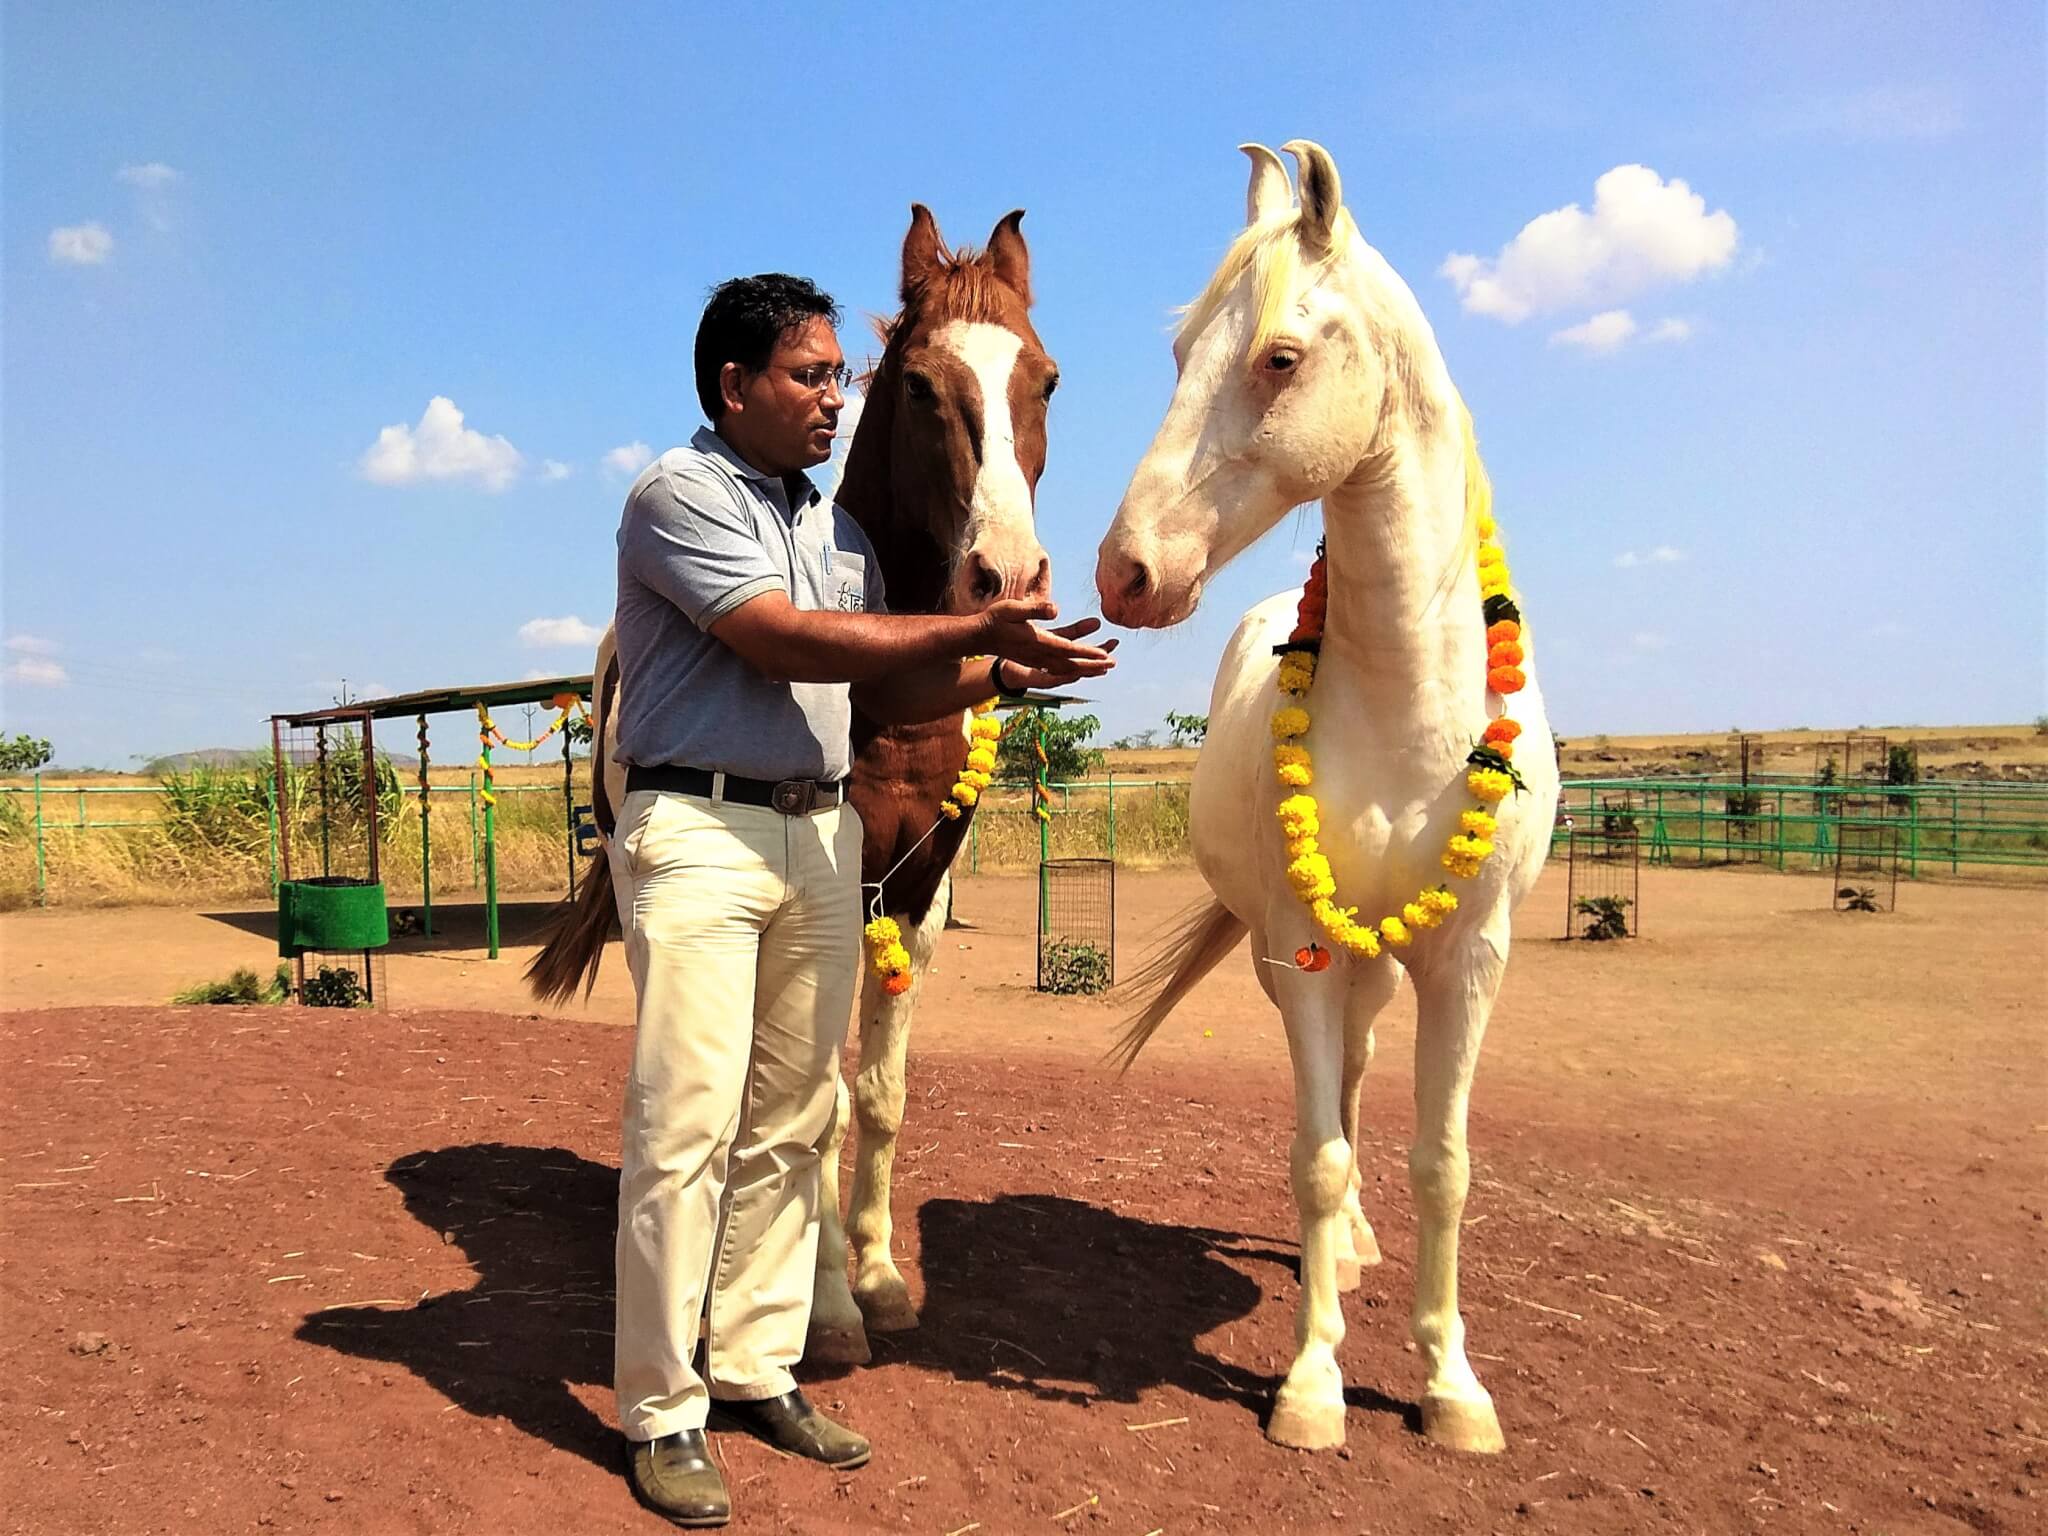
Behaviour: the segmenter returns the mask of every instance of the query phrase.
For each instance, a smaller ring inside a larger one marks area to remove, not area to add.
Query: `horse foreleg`
[[[1291,1183],[1301,1225],[1301,1294],[1297,1322],[1297,1354],[1277,1395],[1266,1434],[1277,1443],[1305,1449],[1335,1448],[1345,1440],[1343,1384],[1335,1353],[1345,1331],[1339,1296],[1339,1261],[1356,1257],[1343,1205],[1353,1169],[1353,1152],[1343,1127],[1344,1001],[1339,978],[1284,974],[1276,981],[1293,1064],[1297,1124],[1290,1155]]]
[[[1467,1360],[1464,1325],[1458,1307],[1458,1252],[1461,1221],[1470,1181],[1467,1122],[1470,1089],[1486,1025],[1498,990],[1509,946],[1505,909],[1485,930],[1471,937],[1468,950],[1425,978],[1418,977],[1418,1031],[1416,1049],[1416,1138],[1408,1158],[1419,1227],[1412,1332],[1428,1370],[1422,1405],[1423,1431],[1430,1440],[1449,1449],[1492,1453],[1505,1448],[1494,1405]]]
[[[1375,1052],[1374,1021],[1397,988],[1399,972],[1387,964],[1363,970],[1352,982],[1346,1001],[1342,1095],[1343,1135],[1353,1154],[1342,1207],[1350,1246],[1349,1254],[1340,1249],[1337,1264],[1338,1289],[1348,1291],[1358,1288],[1363,1268],[1379,1264],[1383,1258],[1373,1230],[1362,1209],[1359,1146],[1360,1101],[1363,1080]]]
[[[856,1260],[853,1294],[869,1329],[883,1333],[915,1329],[919,1318],[891,1251],[893,1228],[890,1203],[893,1163],[906,1100],[906,1056],[915,1001],[945,921],[950,876],[940,886],[924,919],[903,935],[911,958],[913,983],[907,992],[891,998],[870,975],[862,993],[859,1065],[852,1099],[859,1127],[853,1187],[846,1220]]]
[[[861,1313],[849,1286],[847,1241],[839,1210],[839,1161],[850,1117],[850,1095],[843,1075],[836,1078],[834,1115],[819,1148],[821,1218],[813,1301],[804,1359],[819,1364],[858,1365],[872,1359]]]

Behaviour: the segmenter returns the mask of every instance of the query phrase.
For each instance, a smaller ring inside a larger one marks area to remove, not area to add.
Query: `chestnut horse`
[[[971,614],[1004,597],[1043,597],[1050,587],[1050,564],[1035,535],[1035,490],[1045,464],[1047,407],[1058,376],[1030,321],[1029,255],[1016,210],[997,223],[985,252],[949,250],[929,209],[915,204],[901,254],[900,313],[879,328],[884,352],[870,375],[836,500],[857,521],[875,548],[892,612]],[[850,1096],[842,1078],[834,1121],[820,1149],[826,1197],[807,1359],[825,1363],[863,1363],[870,1357],[866,1332],[914,1329],[918,1317],[891,1253],[890,1178],[905,1102],[905,1059],[919,985],[946,919],[951,869],[974,812],[944,820],[938,809],[963,768],[968,750],[965,714],[915,725],[879,726],[855,711],[850,799],[863,821],[862,902],[898,920],[913,965],[911,989],[890,997],[864,966],[859,1012],[859,1066]],[[526,972],[536,997],[558,1004],[592,987],[617,917],[608,861],[592,859],[574,901]],[[601,837],[610,838],[624,793],[624,768],[609,757],[619,675],[614,637],[608,629],[595,660],[593,816]],[[838,1158],[850,1110],[859,1122],[853,1187],[844,1228],[838,1210]],[[850,1289],[846,1272],[850,1232],[856,1272]]]

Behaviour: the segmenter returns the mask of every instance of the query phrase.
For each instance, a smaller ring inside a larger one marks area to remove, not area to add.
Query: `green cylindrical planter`
[[[279,883],[278,932],[280,956],[291,958],[308,951],[357,951],[387,947],[390,938],[384,885],[342,877],[328,877]]]

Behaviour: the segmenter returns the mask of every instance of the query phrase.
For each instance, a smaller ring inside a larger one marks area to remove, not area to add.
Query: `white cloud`
[[[69,682],[68,673],[61,664],[39,656],[26,656],[8,664],[0,675],[12,681],[39,686],[63,686]]]
[[[518,636],[521,643],[529,648],[572,647],[586,648],[595,646],[602,636],[602,629],[586,623],[575,615],[554,618],[543,617],[530,620],[520,626]]]
[[[500,492],[513,482],[525,463],[519,451],[503,436],[487,436],[464,424],[464,413],[446,396],[432,397],[416,427],[396,424],[383,428],[372,446],[361,456],[360,473],[377,484],[404,485],[426,480],[473,480],[487,490]]]
[[[543,459],[540,472],[542,480],[552,482],[567,479],[573,472],[572,465],[553,459]]]
[[[1667,318],[1657,323],[1644,339],[1652,343],[1688,341],[1693,336],[1695,328],[1691,322],[1678,318]]]
[[[168,165],[161,162],[122,165],[116,173],[116,180],[129,185],[146,189],[159,189],[170,185],[182,179],[180,173]]]
[[[96,265],[105,263],[113,253],[114,237],[104,226],[95,221],[79,225],[54,228],[48,236],[48,253],[50,261],[66,265]]]
[[[1685,558],[1683,551],[1668,545],[1659,545],[1642,554],[1632,550],[1624,551],[1615,557],[1613,563],[1616,568],[1629,569],[1649,565],[1676,564]]]
[[[1612,352],[1637,334],[1637,323],[1627,310],[1608,310],[1595,315],[1579,325],[1556,331],[1549,339],[1552,345],[1570,345],[1592,352]]]
[[[606,468],[633,478],[656,457],[647,443],[637,440],[609,450],[602,458]]]
[[[1735,220],[1724,210],[1707,213],[1705,201],[1681,179],[1666,181],[1649,167],[1631,164],[1614,167],[1597,179],[1591,213],[1574,203],[1533,218],[1493,259],[1453,252],[1438,269],[1457,289],[1467,312],[1491,315],[1513,325],[1535,313],[1621,301],[1655,287],[1687,282],[1729,265],[1740,241]]]
[[[57,642],[24,633],[17,633],[6,638],[3,646],[6,650],[33,655],[52,655],[61,648]]]

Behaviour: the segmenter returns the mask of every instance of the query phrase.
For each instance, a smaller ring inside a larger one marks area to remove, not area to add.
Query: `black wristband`
[[[994,694],[998,696],[1008,696],[1012,692],[1003,685],[1001,677],[1001,670],[1004,660],[1001,656],[992,657],[990,672],[990,686]]]

